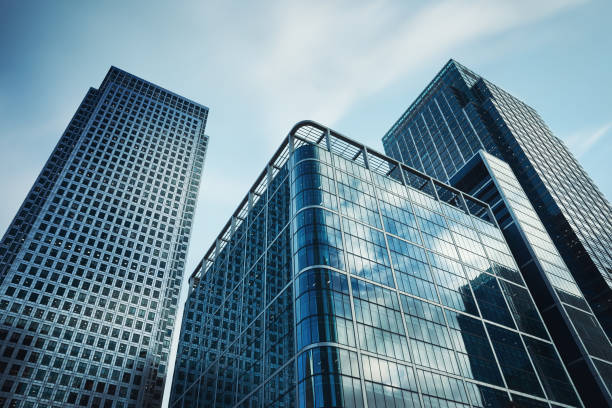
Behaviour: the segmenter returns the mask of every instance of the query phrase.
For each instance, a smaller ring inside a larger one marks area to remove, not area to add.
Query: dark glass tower
[[[181,332],[170,401],[171,408],[204,407],[454,407],[568,407],[583,406],[548,331],[488,205],[316,123],[303,121],[292,129],[191,276]]]
[[[89,90],[0,243],[0,406],[15,407],[160,407],[191,225],[208,138],[204,133],[208,109],[112,66],[99,88]]]
[[[561,140],[554,136],[535,110],[505,91],[451,59],[382,139],[387,154],[441,180],[449,180],[480,148],[509,164],[574,278],[608,335],[612,337],[612,207]]]
[[[551,332],[552,338],[568,366],[570,374],[586,405],[590,407],[612,406],[612,378],[610,370],[612,366],[612,346],[606,336],[573,278],[508,164],[481,150],[471,160],[450,179],[453,185],[477,197],[490,205],[528,286],[535,295],[535,302]]]

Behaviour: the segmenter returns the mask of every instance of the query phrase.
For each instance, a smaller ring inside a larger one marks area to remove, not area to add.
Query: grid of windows
[[[432,176],[448,182],[481,150],[510,164],[509,172],[517,185],[505,187],[507,196],[516,204],[514,215],[528,237],[528,244],[555,290],[553,295],[547,285],[533,292],[540,304],[550,304],[549,298],[559,296],[563,302],[579,309],[563,316],[575,315],[578,320],[571,323],[577,327],[598,326],[598,322],[588,322],[594,315],[583,310],[590,308],[606,333],[595,342],[608,346],[612,331],[612,207],[560,139],[554,136],[535,110],[505,91],[451,59],[382,139],[387,154]],[[606,369],[575,369],[575,378],[585,378],[585,372],[597,383],[608,403],[612,405],[612,395],[598,376],[609,370],[606,362],[594,363]],[[484,191],[480,196],[493,206],[498,205],[484,194],[491,193],[483,180],[481,185],[473,185],[469,191]],[[495,211],[501,226],[514,219],[507,211]],[[495,248],[485,247],[488,257],[496,256]],[[577,358],[576,352],[568,349],[568,362]],[[476,262],[481,252],[466,253]],[[528,261],[517,256],[519,266]]]
[[[385,407],[392,406],[505,407],[511,400],[529,406],[582,406],[570,380],[489,208],[484,204],[310,121],[294,128],[192,276],[181,336],[171,399],[172,408],[200,406],[273,407]],[[272,206],[284,224],[265,231],[288,231],[271,237],[258,237],[254,214]],[[264,244],[261,273],[256,262],[246,263],[251,247]],[[267,293],[269,281],[282,281],[284,290],[271,301]],[[244,239],[254,242],[240,245],[242,257],[229,256]],[[271,199],[282,189],[285,205]],[[282,241],[283,256],[271,242]],[[268,259],[285,256],[285,262],[270,263]],[[239,282],[234,290],[225,286],[227,281]],[[306,201],[304,191],[312,191]],[[516,306],[517,296],[524,305]]]
[[[607,371],[599,367],[612,367],[612,346],[594,316],[592,311],[556,249],[508,164],[484,152],[481,152],[467,163],[465,169],[452,179],[454,183],[489,202],[493,207],[496,216],[502,224],[504,234],[512,244],[511,249],[521,264],[521,269],[531,288],[545,290],[536,300],[540,309],[545,310],[544,317],[547,323],[555,333],[554,340],[561,344],[560,351],[566,361],[572,361],[572,373],[580,389],[590,389],[594,386],[593,379],[601,378],[602,393],[589,391],[585,399],[590,398],[588,403],[595,406],[605,404],[605,384],[610,384],[612,380]],[[515,285],[502,284],[502,289],[511,301],[510,305],[512,310],[524,309],[523,313],[525,317],[516,321],[527,331],[534,333],[544,333],[539,323],[528,315],[535,316],[532,311],[526,310],[525,305],[521,300],[526,294],[521,292]],[[590,370],[596,377],[581,374]],[[577,356],[576,349],[582,351]]]
[[[505,91],[456,62],[451,60],[383,138],[384,149],[390,156],[443,181],[449,180],[477,151],[482,149],[496,157],[505,160],[511,167],[567,266],[601,323],[608,336],[612,337],[612,207],[562,141],[554,136],[535,110]]]
[[[2,313],[0,332],[0,405],[14,407],[53,406],[115,407],[158,406],[161,402],[171,338],[195,204],[207,143],[204,133],[207,109],[120,70],[112,66],[99,90],[91,89],[88,93],[0,244],[0,268],[3,279],[0,285],[0,309]]]

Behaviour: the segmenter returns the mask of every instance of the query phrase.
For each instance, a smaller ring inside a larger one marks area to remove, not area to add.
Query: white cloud
[[[604,138],[604,136],[608,136],[612,127],[612,122],[609,122],[595,129],[586,129],[570,135],[564,139],[571,151],[579,158],[585,154],[594,146]]]
[[[486,37],[504,32],[544,18],[581,1],[477,1],[463,2],[450,0],[419,7],[401,2],[378,1],[373,3],[341,2],[309,3],[281,2],[266,12],[266,28],[247,26],[235,45],[247,48],[242,52],[234,48],[235,55],[250,56],[239,65],[241,78],[265,106],[269,121],[278,121],[278,117],[296,120],[307,117],[332,125],[356,102],[406,76],[436,59],[448,57],[454,49]]]
[[[301,119],[313,119],[332,126],[356,103],[431,64],[437,60],[449,58],[457,48],[473,45],[478,41],[543,19],[583,0],[532,1],[520,0],[510,2],[489,0],[467,1],[446,0],[420,4],[385,1],[363,2],[299,2],[291,1],[258,3],[254,6],[227,2],[205,6],[200,10],[183,15],[185,27],[192,27],[195,34],[190,38],[202,38],[202,44],[188,40],[195,53],[186,55],[193,60],[185,66],[184,78],[198,78],[197,69],[201,70],[200,76],[215,78],[213,87],[221,89],[237,101],[221,106],[216,99],[207,100],[210,88],[192,92],[211,104],[212,112],[209,127],[214,142],[207,159],[196,222],[199,239],[210,245],[225,220],[210,222],[211,214],[231,213],[244,194],[291,125]],[[255,113],[256,123],[251,122],[236,111],[246,106]],[[233,151],[234,159],[231,163],[225,159],[228,148]],[[191,251],[189,264],[194,264],[197,251]],[[215,128],[221,115],[235,120],[222,119],[219,127]],[[241,172],[231,174],[238,162]]]

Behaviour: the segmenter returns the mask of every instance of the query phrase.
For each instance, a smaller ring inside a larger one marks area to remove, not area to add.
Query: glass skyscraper
[[[535,110],[515,97],[451,59],[421,94],[382,138],[386,154],[441,180],[448,181],[480,148],[509,164],[572,275],[610,338],[612,334],[612,207],[567,148],[550,130]]]
[[[290,132],[189,279],[190,289],[185,307],[170,400],[171,408],[202,407],[569,407],[584,406],[572,382],[488,204],[314,122],[300,122]]]
[[[492,210],[529,287],[535,295],[534,299],[549,329],[562,357],[569,364],[569,371],[586,405],[595,407],[612,405],[612,347],[580,290],[565,264],[508,164],[481,150],[451,178],[452,184],[490,204]]]
[[[206,108],[112,66],[99,88],[89,90],[30,191],[0,244],[0,407],[160,407],[167,367],[169,350],[195,205],[208,139],[204,132],[208,112]]]

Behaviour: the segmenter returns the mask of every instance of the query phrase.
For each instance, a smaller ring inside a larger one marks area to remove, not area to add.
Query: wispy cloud
[[[564,138],[565,141],[574,154],[579,158],[583,156],[597,144],[612,133],[612,122],[609,122],[595,129],[586,129],[572,134]]]
[[[259,97],[271,121],[280,117],[296,120],[306,116],[330,124],[340,119],[354,103],[429,64],[433,61],[448,57],[453,50],[484,38],[510,30],[546,18],[566,8],[583,2],[579,0],[547,1],[475,1],[463,2],[450,0],[419,6],[402,2],[332,2],[314,3],[281,2],[266,11],[266,28],[247,24],[232,35],[235,42],[231,53],[242,62],[233,65],[240,69],[236,76]]]
[[[214,103],[210,126],[216,149],[232,149],[235,155],[245,153],[244,158],[235,161],[251,178],[241,174],[220,176],[234,168],[224,157],[211,154],[208,159],[198,213],[229,215],[248,188],[242,181],[252,182],[282,137],[292,124],[302,119],[313,119],[332,126],[357,103],[430,65],[434,62],[448,58],[457,48],[474,45],[477,41],[542,20],[584,1],[580,0],[531,1],[517,0],[512,2],[491,0],[461,1],[446,0],[422,4],[379,0],[372,2],[304,2],[290,1],[257,3],[256,7],[226,2],[203,6],[202,11],[180,16],[182,31],[191,26],[201,39],[202,45],[193,44],[193,54],[185,54],[187,63],[179,68],[185,78],[215,78],[215,86],[222,82],[225,92],[240,101],[232,106],[220,106]],[[212,221],[207,217],[208,226],[199,229],[203,241],[210,243],[225,219]],[[216,119],[226,109],[241,120],[225,121],[219,130],[214,128]],[[235,111],[247,105],[258,123],[250,122]],[[237,130],[244,132],[252,123],[256,128],[239,136],[245,143],[236,146],[238,136],[231,133]],[[193,93],[209,95],[210,87]],[[214,185],[205,183],[218,176],[220,181]],[[205,193],[209,191],[223,191],[218,195]]]

